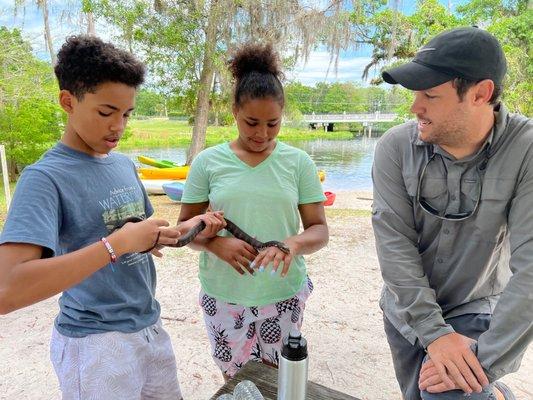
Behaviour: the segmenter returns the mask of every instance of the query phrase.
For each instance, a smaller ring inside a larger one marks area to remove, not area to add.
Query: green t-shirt
[[[316,167],[307,153],[278,141],[275,148],[268,158],[255,167],[251,167],[238,158],[227,143],[215,146],[202,151],[195,159],[189,172],[181,201],[185,203],[199,203],[209,201],[213,210],[222,210],[227,218],[231,220],[247,233],[263,242],[273,240],[281,241],[298,233],[300,229],[300,219],[298,205],[325,201],[325,197],[318,177]],[[199,276],[203,290],[209,295],[223,301],[248,306],[260,306],[277,302],[289,298],[299,291],[306,278],[306,266],[302,256],[294,257],[288,274],[283,279],[280,275],[282,264],[275,275],[271,275],[271,266],[253,276],[248,274],[240,275],[230,265],[208,252],[201,252]],[[218,234],[224,236],[232,236],[224,230]]]

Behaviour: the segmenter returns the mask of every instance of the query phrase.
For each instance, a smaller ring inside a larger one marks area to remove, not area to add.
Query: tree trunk
[[[7,158],[7,165],[8,171],[7,171],[10,183],[11,182],[15,182],[17,181],[19,170],[18,172],[18,167],[15,160],[11,158]]]
[[[205,148],[209,106],[209,97],[214,75],[214,67],[213,60],[216,48],[217,30],[217,2],[212,2],[210,8],[209,16],[205,33],[204,56],[199,85],[197,93],[197,101],[195,113],[191,144],[187,156],[186,164],[190,165],[197,154]]]
[[[44,26],[44,33],[46,44],[50,54],[51,58],[52,66],[55,66],[56,62],[56,55],[53,47],[53,43],[51,35],[49,21],[48,4],[48,0],[39,0],[38,4],[39,4],[43,14]]]
[[[87,21],[87,34],[92,35],[96,35],[95,27],[94,16],[93,12],[88,12],[86,13]]]

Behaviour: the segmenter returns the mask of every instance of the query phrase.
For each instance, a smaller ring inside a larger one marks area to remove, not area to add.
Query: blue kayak
[[[165,193],[169,198],[175,201],[180,201],[182,196],[184,187],[184,183],[176,181],[173,182],[165,183],[162,186]]]

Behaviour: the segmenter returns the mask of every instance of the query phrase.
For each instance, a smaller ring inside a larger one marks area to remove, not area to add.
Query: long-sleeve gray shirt
[[[454,330],[444,319],[469,313],[491,313],[492,320],[489,330],[481,335],[478,342],[478,358],[492,381],[518,369],[523,355],[533,337],[533,122],[526,117],[509,114],[501,104],[496,113],[495,125],[484,146],[474,155],[458,160],[436,145],[427,144],[418,138],[417,124],[413,121],[394,127],[382,137],[376,148],[372,174],[374,187],[373,222],[378,255],[384,283],[380,304],[387,318],[413,344],[418,337],[424,348],[439,337]],[[451,214],[474,210],[480,189],[481,195],[477,211],[469,218],[462,221],[441,220],[420,208],[416,196],[420,176],[433,151],[437,154],[427,167],[419,194],[433,207]],[[479,168],[488,154],[486,168]]]

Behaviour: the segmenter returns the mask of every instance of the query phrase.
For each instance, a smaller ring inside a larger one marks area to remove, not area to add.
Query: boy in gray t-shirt
[[[78,36],[69,38],[60,51],[55,71],[60,87],[60,105],[69,116],[60,142],[33,165],[25,169],[18,183],[13,201],[0,240],[0,313],[4,314],[63,292],[59,301],[60,311],[55,321],[51,344],[51,358],[58,377],[64,398],[124,399],[135,398],[181,399],[175,359],[169,337],[161,327],[159,303],[155,299],[156,273],[151,253],[160,257],[162,245],[174,244],[181,233],[203,220],[207,225],[202,236],[213,237],[224,224],[221,213],[210,213],[188,221],[178,227],[169,227],[168,221],[148,218],[154,213],[131,161],[122,155],[111,153],[123,134],[127,120],[134,107],[136,90],[144,80],[145,68],[132,55],[94,37]],[[123,223],[129,217],[138,217],[145,220],[138,223]]]

